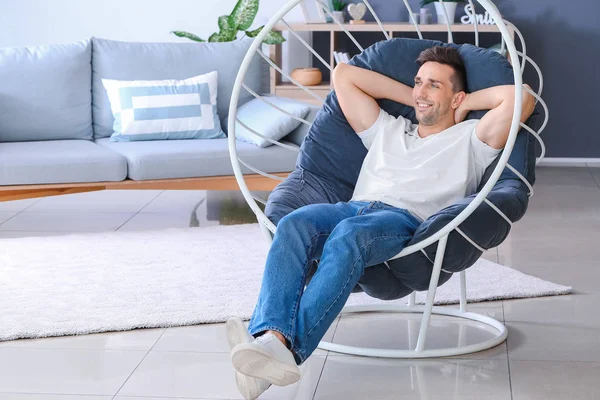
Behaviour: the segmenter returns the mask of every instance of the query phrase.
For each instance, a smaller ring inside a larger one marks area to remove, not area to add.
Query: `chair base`
[[[429,358],[444,357],[474,353],[494,347],[500,344],[506,340],[508,333],[506,326],[500,322],[492,318],[480,314],[453,309],[438,307],[432,307],[432,314],[451,316],[470,320],[482,323],[497,330],[498,334],[493,338],[483,342],[464,346],[459,346],[451,348],[433,349],[419,351],[415,350],[401,350],[370,348],[365,348],[338,344],[322,341],[319,343],[318,348],[335,352],[354,355],[373,357],[390,358]],[[379,305],[347,306],[340,312],[345,313],[352,313],[376,311],[381,312],[412,313],[425,313],[426,306],[416,306],[385,304]]]

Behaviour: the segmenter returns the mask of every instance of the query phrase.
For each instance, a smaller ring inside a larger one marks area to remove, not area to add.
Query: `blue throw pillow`
[[[158,140],[201,139],[224,138],[217,112],[217,91],[218,73],[215,71],[210,73],[183,80],[139,81],[123,81],[103,79],[102,83],[106,89],[114,119],[113,132],[110,140],[120,142]]]
[[[237,118],[249,128],[269,138],[277,141],[284,137],[298,127],[302,122],[278,110],[259,99],[254,99],[243,105],[237,110]],[[266,101],[295,116],[295,117],[304,119],[311,109],[305,104],[296,102],[277,97],[264,97]],[[256,135],[251,131],[247,129],[238,122],[236,125],[236,139],[264,148],[274,144]]]

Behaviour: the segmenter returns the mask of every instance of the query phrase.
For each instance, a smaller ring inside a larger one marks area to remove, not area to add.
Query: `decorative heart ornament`
[[[363,3],[351,3],[353,4],[349,4],[347,8],[350,15],[354,20],[361,20],[364,16],[366,12],[366,5]]]

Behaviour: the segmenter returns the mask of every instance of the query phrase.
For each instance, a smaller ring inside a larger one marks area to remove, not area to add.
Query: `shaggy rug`
[[[113,232],[7,239],[0,239],[0,341],[22,338],[35,338],[148,328],[167,327],[222,322],[230,316],[250,317],[259,292],[268,247],[256,224],[133,232]],[[554,284],[489,261],[482,259],[467,271],[468,302],[543,296],[571,293],[571,288]],[[458,303],[459,279],[456,273],[451,280],[437,290],[436,304]],[[351,295],[347,304],[371,304],[382,302],[360,293]],[[426,292],[417,293],[417,302],[423,302]],[[395,301],[405,303],[405,299]]]

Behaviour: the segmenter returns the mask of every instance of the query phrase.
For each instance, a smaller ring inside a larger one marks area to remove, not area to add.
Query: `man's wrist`
[[[466,113],[473,111],[473,110],[470,103],[471,98],[471,94],[466,94],[466,96],[462,104],[461,105]]]
[[[471,110],[466,103],[466,99],[459,107],[459,112],[464,113],[464,115],[468,114]]]

